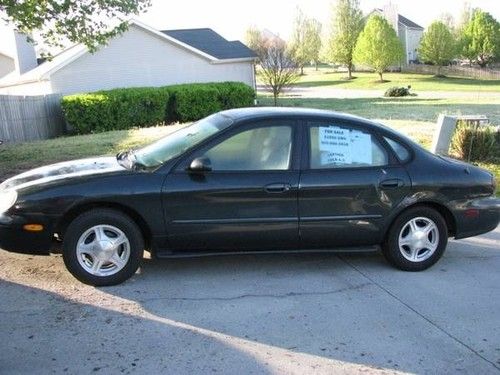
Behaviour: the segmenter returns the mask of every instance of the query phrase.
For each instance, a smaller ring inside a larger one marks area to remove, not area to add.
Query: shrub
[[[222,83],[190,84],[168,86],[164,87],[169,93],[170,99],[167,110],[167,122],[180,121],[178,122],[194,121],[218,111],[234,108],[238,108],[252,106],[255,96],[255,91],[244,83],[232,82],[220,82]]]
[[[107,124],[111,122],[111,114],[109,100],[107,96],[102,94],[88,94],[86,95],[72,95],[63,97],[61,101],[62,108],[66,121],[76,132],[81,134],[90,133],[94,130],[98,130],[101,128],[101,124]]]
[[[168,90],[171,97],[171,101],[169,105],[168,115],[169,121],[176,121],[183,122],[194,121],[207,116],[218,111],[222,110],[222,106],[218,99],[219,92],[217,88],[209,84],[190,84],[186,85],[180,85],[169,87]]]
[[[168,100],[168,91],[151,88],[131,88],[129,89],[118,89],[93,93],[72,95],[63,97],[61,103],[67,123],[71,125],[78,134],[86,133],[150,126],[163,122],[165,118],[165,107]]]
[[[452,139],[451,146],[451,154],[464,160],[469,161],[490,161],[500,159],[500,133],[496,127],[484,125],[471,124],[465,121],[459,121]]]
[[[160,87],[138,88],[128,88],[100,91],[94,93],[73,95],[62,97],[61,104],[67,122],[78,134],[156,125],[162,123],[194,121],[218,111],[233,108],[252,106],[255,95],[254,90],[245,84],[236,82],[223,82],[221,83],[189,84]]]
[[[245,84],[232,82],[222,82],[224,83],[215,84],[219,92],[218,98],[224,110],[234,108],[239,108],[251,106],[253,105],[255,97],[255,91]]]
[[[384,94],[385,97],[397,97],[410,96],[410,90],[411,86],[407,86],[409,87],[392,87],[388,88]]]

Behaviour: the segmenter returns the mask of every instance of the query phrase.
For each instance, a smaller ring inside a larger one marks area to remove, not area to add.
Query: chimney
[[[37,66],[37,59],[35,49],[32,43],[27,40],[27,36],[17,31],[13,31],[14,47],[13,55],[15,62],[15,66],[16,72],[20,75],[31,70]]]
[[[398,15],[397,6],[390,2],[384,6],[383,7],[383,14],[386,19],[389,23],[394,29],[397,35],[399,35],[398,28]]]

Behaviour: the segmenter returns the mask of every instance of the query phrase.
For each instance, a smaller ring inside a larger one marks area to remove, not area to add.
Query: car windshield
[[[143,148],[125,154],[135,168],[155,168],[174,158],[218,132],[223,130],[230,126],[233,122],[231,118],[221,114],[214,114],[177,131]],[[118,158],[121,158],[119,153]]]

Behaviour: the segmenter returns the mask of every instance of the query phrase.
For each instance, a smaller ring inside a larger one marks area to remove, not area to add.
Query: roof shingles
[[[163,33],[181,42],[189,45],[209,55],[221,60],[226,59],[251,58],[257,57],[254,51],[253,51],[239,41],[228,41],[210,28],[203,28],[199,29],[166,30],[160,31]]]
[[[424,28],[414,22],[403,16],[399,14],[398,17],[398,22],[402,24],[407,27],[412,28],[421,29],[423,30]]]

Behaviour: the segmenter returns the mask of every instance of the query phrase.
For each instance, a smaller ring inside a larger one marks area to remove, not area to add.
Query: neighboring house
[[[390,4],[382,9],[376,9],[373,11],[384,16],[393,27],[395,30],[402,44],[405,55],[404,63],[407,64],[418,61],[418,49],[424,30],[424,28],[398,13],[395,6]]]
[[[15,70],[15,63],[14,58],[4,53],[0,52],[0,79]]]
[[[132,21],[128,30],[122,34],[110,40],[107,45],[92,54],[82,45],[76,45],[69,48],[33,69],[21,74],[11,73],[0,80],[0,94],[25,95],[35,95],[55,93],[67,94],[125,87],[163,86],[175,84],[199,82],[236,81],[255,87],[254,65],[256,61],[255,53],[238,41],[228,41],[211,29],[168,30],[160,31],[136,21]]]

